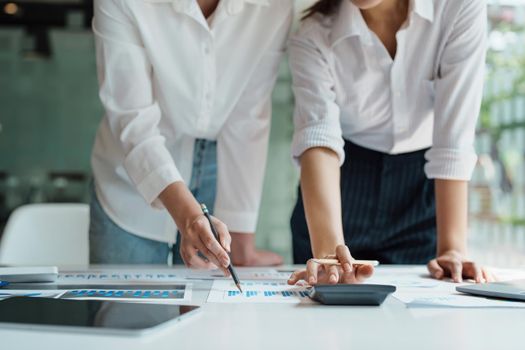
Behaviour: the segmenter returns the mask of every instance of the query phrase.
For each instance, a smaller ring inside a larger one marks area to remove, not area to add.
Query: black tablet
[[[369,305],[376,306],[381,305],[387,296],[395,291],[397,287],[390,285],[358,284],[338,284],[334,285],[315,285],[310,291],[310,297],[314,300],[326,305]]]
[[[199,307],[195,306],[168,305],[91,300],[72,300],[32,297],[13,297],[0,301],[0,327],[47,330],[99,333],[106,333],[118,335],[131,335],[135,336],[166,327],[185,318],[190,315],[195,314]]]

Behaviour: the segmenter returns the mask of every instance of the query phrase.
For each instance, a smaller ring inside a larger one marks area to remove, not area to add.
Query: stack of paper
[[[384,284],[396,285],[397,289],[393,296],[411,308],[436,307],[467,308],[525,308],[525,302],[519,302],[500,300],[468,295],[456,292],[456,288],[459,284],[453,282],[448,280],[435,280],[430,277],[425,267],[395,267],[382,270],[370,279],[367,283]],[[519,274],[514,270],[493,270],[501,280],[517,279],[524,278],[523,274]]]

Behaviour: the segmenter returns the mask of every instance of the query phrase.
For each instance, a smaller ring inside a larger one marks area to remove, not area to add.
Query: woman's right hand
[[[211,218],[214,226],[219,236],[219,240],[216,239],[212,232],[207,218],[202,213],[193,219],[188,226],[180,230],[181,236],[180,254],[187,267],[194,268],[202,268],[209,269],[218,268],[222,270],[226,276],[229,276],[228,266],[230,265],[230,260],[229,255],[231,243],[231,237],[225,224],[213,216]]]
[[[204,268],[208,269],[219,268],[228,276],[229,274],[227,268],[230,264],[230,260],[229,255],[231,243],[231,237],[226,225],[215,217],[211,216],[211,219],[218,234],[218,240],[213,234],[210,225],[199,204],[183,182],[175,182],[166,187],[159,196],[159,198],[173,218],[179,229],[181,242],[180,254],[186,266],[194,268]]]
[[[335,255],[327,256],[323,258],[335,258],[340,261],[341,266],[320,264],[311,259],[307,261],[306,269],[295,271],[288,280],[288,284],[293,285],[302,280],[306,281],[309,285],[322,284],[335,284],[340,283],[347,284],[358,283],[363,281],[372,275],[374,270],[373,266],[367,265],[353,265],[352,262],[354,260],[351,255],[349,249],[346,245],[338,245],[336,249]]]

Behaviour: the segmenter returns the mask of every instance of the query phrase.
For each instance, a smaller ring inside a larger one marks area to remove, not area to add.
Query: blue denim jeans
[[[140,237],[125,230],[112,221],[102,208],[92,187],[91,195],[89,239],[90,251],[90,263],[95,264],[167,264],[170,251],[173,251],[173,263],[182,263],[179,252],[179,238],[173,247],[164,242],[152,240]],[[217,169],[216,142],[201,139],[197,139],[195,143],[192,176],[189,188],[199,203],[205,203],[212,213],[216,192],[216,177]]]

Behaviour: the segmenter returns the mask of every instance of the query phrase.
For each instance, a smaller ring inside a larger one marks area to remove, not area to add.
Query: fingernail
[[[228,267],[230,264],[229,258],[225,257],[223,257],[222,260],[221,260],[224,267]]]
[[[315,278],[314,277],[310,277],[309,279],[309,283],[311,284],[315,284]]]
[[[348,263],[345,264],[345,269],[347,272],[351,272],[352,270],[352,265]]]
[[[330,282],[335,282],[333,283],[337,282],[337,279],[335,275],[330,275]]]

